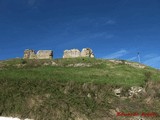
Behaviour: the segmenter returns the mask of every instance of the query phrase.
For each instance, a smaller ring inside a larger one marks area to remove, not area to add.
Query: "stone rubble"
[[[135,68],[137,68],[144,69],[146,66],[142,64],[139,63],[129,62],[122,60],[109,60],[109,61],[114,63],[117,64],[123,64],[131,66]]]
[[[129,94],[132,98],[133,95],[137,95],[136,96],[140,93],[145,93],[145,88],[140,87],[136,86],[135,86],[131,87],[131,89],[129,90]]]
[[[118,88],[113,90],[113,91],[115,95],[115,96],[120,97],[123,99],[123,98],[126,99],[126,97],[131,98],[134,96],[138,96],[142,94],[144,95],[146,92],[145,88],[137,86],[133,86],[128,90],[127,95],[128,96],[123,96],[123,94],[124,94],[122,90],[124,90],[122,88]]]

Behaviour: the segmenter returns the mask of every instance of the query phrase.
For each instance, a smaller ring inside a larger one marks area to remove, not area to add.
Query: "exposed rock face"
[[[69,50],[65,50],[64,53],[63,58],[71,58],[80,57],[80,51],[77,49],[73,49]]]
[[[139,68],[144,69],[146,66],[142,64],[139,63],[129,62],[122,60],[109,60],[109,61],[114,63],[115,64],[125,64],[131,66],[135,68]]]
[[[134,97],[132,96],[134,95],[138,96],[140,93],[143,94],[146,92],[144,88],[136,86],[135,86],[131,87],[131,89],[129,91],[129,92],[130,97]]]
[[[27,59],[52,59],[53,57],[53,51],[51,50],[39,50],[37,53],[37,55],[34,50],[26,49],[24,52],[24,57],[22,58]]]
[[[53,51],[51,50],[39,50],[36,55],[37,55],[37,59],[52,59],[53,57]]]
[[[1,115],[0,120],[21,120],[23,119],[12,117],[2,117]],[[23,120],[32,120],[34,119],[30,119],[26,118],[26,119]]]
[[[75,67],[88,67],[93,66],[91,64],[83,63],[78,63],[76,64],[70,64],[66,66],[68,67],[72,67],[70,66]]]
[[[134,86],[132,87],[128,90],[129,91],[125,93],[124,89],[121,88],[115,89],[114,90],[115,95],[122,98],[123,99],[127,98],[125,97],[131,98],[135,97],[139,97],[146,94],[146,92],[145,88],[143,88],[138,86]]]
[[[120,89],[115,89],[114,92],[116,96],[120,97],[120,96],[122,89],[123,88],[118,88]]]
[[[89,48],[83,48],[81,52],[81,57],[89,57],[93,58],[94,56],[94,55],[91,49]]]
[[[64,53],[63,58],[70,58],[83,57],[89,57],[93,58],[94,56],[94,55],[91,49],[89,48],[83,48],[81,52],[77,49],[65,50]]]

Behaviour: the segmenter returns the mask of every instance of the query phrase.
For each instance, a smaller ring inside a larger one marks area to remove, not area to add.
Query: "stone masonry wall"
[[[26,49],[24,52],[24,57],[22,58],[27,59],[52,59],[53,57],[53,51],[51,50],[39,50],[37,53],[37,55],[34,50]]]
[[[53,52],[50,50],[39,50],[37,53],[37,59],[52,59],[53,57]]]
[[[35,51],[30,49],[26,49],[24,52],[24,57],[22,58],[27,59],[52,59],[53,57],[53,51],[51,50],[39,50],[36,54]],[[79,49],[74,49],[66,50],[64,51],[63,58],[70,58],[83,57],[87,57],[94,58],[94,55],[92,49],[88,48],[83,48],[82,51],[78,50]]]
[[[92,49],[88,48],[83,48],[81,52],[77,49],[65,50],[64,53],[63,58],[70,58],[83,57],[89,57],[93,58],[94,56],[94,55],[92,51]]]
[[[80,52],[78,49],[72,49],[70,50],[65,50],[64,53],[63,58],[72,58],[73,57],[74,58],[79,57],[81,53]]]

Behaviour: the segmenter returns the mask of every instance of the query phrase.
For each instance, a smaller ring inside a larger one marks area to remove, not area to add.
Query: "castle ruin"
[[[70,50],[64,50],[63,58],[75,58],[80,56],[81,52],[77,49],[72,49]]]
[[[89,57],[94,58],[94,55],[92,49],[88,48],[83,48],[81,52],[81,57]]]
[[[30,49],[26,49],[24,52],[24,57],[22,58],[27,59],[52,59],[53,57],[53,51],[51,50],[40,50],[36,53],[34,50]],[[94,55],[92,49],[88,48],[83,48],[82,51],[81,51],[77,49],[64,50],[63,58],[70,58],[83,57],[87,57],[94,58]]]
[[[65,50],[64,53],[63,58],[70,58],[83,57],[87,57],[94,58],[94,55],[91,49],[89,48],[83,48],[81,52],[79,51],[81,50],[75,49]]]
[[[52,59],[53,57],[53,51],[51,50],[39,50],[36,54],[35,51],[30,49],[26,49],[24,52],[24,57],[22,58],[27,59]]]

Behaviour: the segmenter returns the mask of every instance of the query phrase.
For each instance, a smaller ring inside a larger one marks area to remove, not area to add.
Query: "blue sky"
[[[0,0],[0,60],[18,57],[23,57],[23,51],[28,48],[36,50],[45,49],[50,49],[54,51],[54,58],[62,58],[64,49],[69,49],[76,48],[80,49],[87,47],[93,49],[94,53],[97,58],[113,58],[130,60],[134,61],[138,61],[137,56],[137,52],[140,52],[141,62],[156,68],[160,68],[160,0]]]

